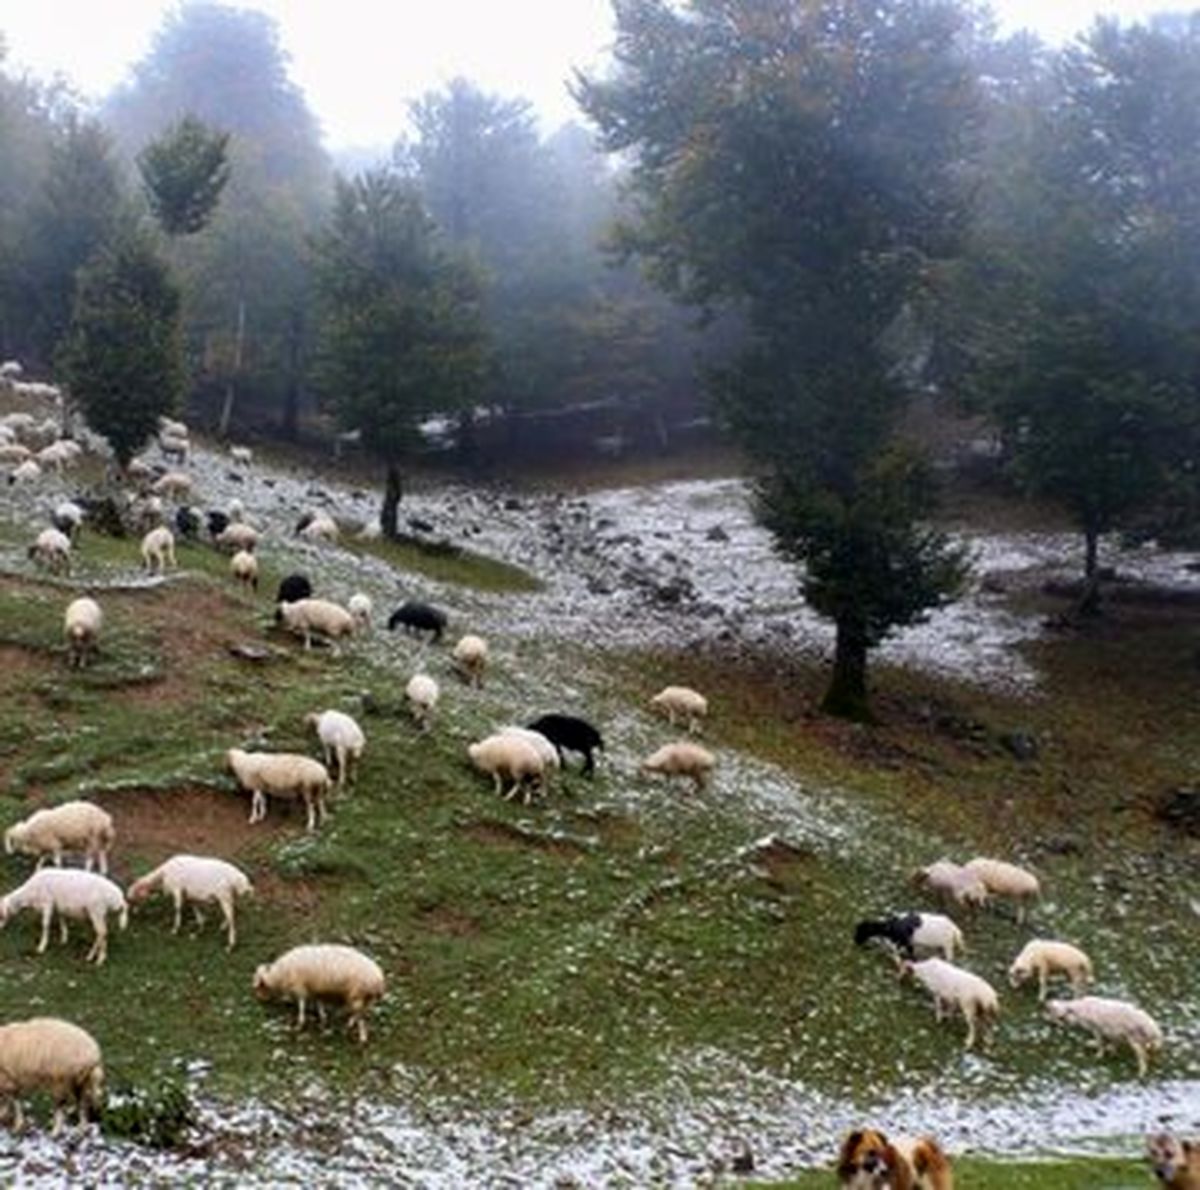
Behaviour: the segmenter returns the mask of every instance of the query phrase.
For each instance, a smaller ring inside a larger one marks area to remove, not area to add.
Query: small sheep
[[[297,526],[296,533],[308,541],[336,544],[339,537],[339,530],[337,524],[326,512],[306,513]]]
[[[170,499],[182,500],[189,496],[193,486],[191,477],[181,472],[166,472],[151,485],[151,492],[156,495]]]
[[[365,631],[370,628],[373,612],[373,602],[369,596],[361,592],[353,593],[347,603],[347,609],[354,619],[359,630]]]
[[[175,568],[176,562],[174,546],[174,537],[169,528],[160,525],[146,534],[141,543],[141,554],[144,567],[153,573],[163,573],[168,565]]]
[[[1053,974],[1063,974],[1070,980],[1075,996],[1081,995],[1093,977],[1092,963],[1086,953],[1074,946],[1061,942],[1042,940],[1033,940],[1026,944],[1009,968],[1009,981],[1013,988],[1019,987],[1036,973],[1039,985],[1039,1002],[1046,999],[1048,978]]]
[[[393,631],[401,625],[409,635],[424,631],[430,631],[432,642],[439,643],[447,624],[447,617],[441,610],[417,601],[407,601],[390,616],[387,625],[388,631]]]
[[[185,423],[160,415],[158,419],[158,433],[172,437],[185,438],[189,437],[189,428]]]
[[[107,956],[107,914],[117,913],[120,929],[125,930],[128,922],[128,906],[119,887],[102,875],[78,869],[47,868],[37,871],[22,885],[0,900],[0,927],[21,909],[32,909],[41,914],[42,931],[37,953],[42,954],[47,949],[52,918],[58,912],[61,943],[68,942],[67,919],[89,919],[96,936],[85,960],[103,966]]]
[[[435,679],[423,673],[418,673],[411,678],[405,688],[405,696],[411,714],[422,731],[428,731],[440,696],[439,686]]]
[[[525,740],[511,736],[496,734],[468,746],[468,755],[476,768],[493,776],[495,793],[502,793],[502,776],[512,779],[512,788],[504,796],[509,800],[521,792],[528,781],[530,789],[525,791],[524,800],[528,803],[533,788],[540,787],[544,776],[544,762],[535,747]]]
[[[475,634],[466,634],[456,644],[452,652],[452,661],[467,682],[477,687],[482,687],[484,674],[489,658],[489,649],[486,640]]]
[[[74,800],[49,808],[36,811],[27,818],[9,827],[4,836],[4,847],[7,854],[19,853],[38,857],[38,869],[49,860],[61,867],[64,854],[81,852],[84,856],[85,870],[92,871],[93,863],[101,874],[106,875],[108,870],[108,854],[116,837],[111,816],[99,806],[87,801]]]
[[[42,470],[38,463],[32,458],[27,458],[12,471],[8,478],[10,484],[23,484],[36,482],[42,476]]]
[[[984,857],[975,857],[962,866],[978,878],[991,895],[1015,901],[1017,906],[1017,922],[1023,923],[1026,912],[1026,903],[1040,897],[1040,885],[1036,876],[1017,865]]]
[[[229,522],[215,534],[214,541],[218,548],[233,552],[242,551],[253,552],[258,544],[260,536],[259,532],[250,525],[238,522]],[[209,513],[210,529],[213,514]]]
[[[910,960],[915,959],[917,948],[940,952],[946,960],[953,961],[956,951],[966,950],[961,929],[949,918],[937,913],[909,913],[898,916],[890,916],[878,921],[864,920],[857,924],[854,937],[857,945],[865,945],[871,938],[881,938],[892,946],[899,955]]]
[[[713,754],[699,745],[688,741],[679,741],[662,746],[643,761],[639,768],[644,772],[662,774],[668,776],[680,776],[690,779],[694,784],[697,793],[705,788],[715,763]]]
[[[18,378],[23,372],[23,366],[18,360],[10,359],[0,363],[0,380],[10,381]]]
[[[49,1094],[54,1104],[52,1135],[61,1132],[68,1106],[75,1106],[80,1126],[86,1123],[89,1110],[99,1107],[104,1091],[104,1073],[100,1048],[92,1036],[79,1026],[59,1018],[39,1017],[0,1026],[0,1101],[12,1101],[14,1131],[22,1131],[24,1119],[19,1095],[32,1092]]]
[[[70,573],[71,541],[67,535],[55,528],[47,528],[40,532],[34,542],[27,550],[27,556],[36,563],[45,567],[53,573],[59,572]]]
[[[238,445],[231,445],[229,449],[230,457],[232,462],[237,465],[246,467],[250,467],[253,462],[253,451],[250,447]]]
[[[276,620],[294,634],[303,637],[305,650],[311,649],[312,635],[317,634],[334,640],[343,636],[351,637],[355,629],[355,620],[345,609],[329,601],[313,598],[306,598],[293,603],[281,603],[277,605]]]
[[[40,449],[35,456],[40,466],[45,470],[53,468],[61,474],[68,465],[72,463],[79,457],[80,449],[77,444],[69,440],[59,439]]]
[[[1085,996],[1071,1000],[1050,1000],[1046,1002],[1046,1010],[1051,1019],[1063,1024],[1077,1026],[1091,1032],[1096,1041],[1098,1051],[1103,1054],[1106,1041],[1128,1044],[1137,1058],[1139,1078],[1147,1073],[1150,1053],[1162,1049],[1163,1035],[1158,1023],[1145,1011],[1126,1001],[1094,996]]]
[[[999,1015],[998,995],[987,981],[942,959],[930,958],[919,961],[902,960],[899,971],[901,980],[911,976],[925,987],[934,997],[935,1017],[940,1022],[944,1014],[960,1010],[967,1024],[965,1049],[971,1049],[975,1043],[977,1026],[987,1025]]]
[[[56,505],[51,515],[51,519],[55,528],[73,540],[77,537],[82,528],[85,517],[84,509],[72,501],[63,501]]]
[[[323,748],[325,762],[327,769],[336,758],[338,788],[343,790],[348,780],[353,783],[355,770],[360,762],[366,743],[365,736],[359,724],[350,716],[342,712],[330,709],[320,713],[308,713],[304,720],[305,726],[315,730]]]
[[[227,947],[231,950],[236,945],[235,903],[237,896],[253,895],[253,886],[244,873],[232,864],[220,859],[187,855],[176,855],[136,881],[128,890],[128,899],[132,904],[142,903],[158,890],[172,898],[174,905],[173,933],[180,932],[184,900],[191,902],[198,926],[203,926],[204,921],[200,906],[215,901],[221,909],[227,932]]]
[[[366,1013],[385,993],[386,981],[380,966],[353,947],[325,944],[300,946],[292,949],[270,964],[260,965],[253,975],[253,990],[258,999],[266,1000],[274,996],[297,1001],[297,1030],[304,1028],[307,1002],[311,999],[317,1003],[318,1014],[323,1024],[325,1017],[323,1002],[330,1000],[344,1003],[348,1012],[348,1028],[356,1031],[360,1045],[367,1040]]]
[[[251,813],[248,821],[253,824],[265,819],[267,796],[293,799],[298,797],[303,799],[307,813],[307,830],[314,830],[318,820],[324,823],[326,816],[325,799],[331,789],[331,781],[326,767],[306,756],[287,753],[251,753],[238,749],[229,749],[225,760],[239,786],[251,793]]]
[[[530,729],[538,732],[547,738],[555,747],[561,763],[565,763],[562,755],[565,750],[583,754],[584,762],[581,771],[585,776],[591,776],[594,771],[593,751],[605,749],[600,732],[586,720],[573,716],[553,713],[545,715],[526,725]]]
[[[942,859],[912,873],[913,885],[927,889],[959,905],[976,907],[987,904],[988,890],[978,875],[950,861]]]
[[[68,644],[70,665],[75,668],[83,668],[89,656],[97,651],[99,635],[103,624],[103,613],[96,601],[88,597],[81,597],[71,602],[67,607],[64,619],[64,634]]]
[[[700,720],[707,715],[708,703],[706,698],[691,688],[679,686],[667,686],[650,700],[655,710],[666,715],[671,726],[675,725],[676,715],[687,722],[689,734],[699,730]]]
[[[242,550],[234,554],[230,562],[230,572],[235,581],[257,591],[259,572],[257,557],[252,553]]]

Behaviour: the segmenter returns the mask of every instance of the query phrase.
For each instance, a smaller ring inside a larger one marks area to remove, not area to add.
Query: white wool
[[[161,415],[158,419],[159,432],[172,437],[187,438],[189,434],[189,428],[185,423]]]
[[[1017,905],[1017,918],[1020,923],[1024,921],[1027,901],[1040,897],[1040,883],[1034,874],[1016,865],[1007,862],[984,857],[977,857],[970,860],[963,866],[964,870],[976,876],[991,895],[1015,901]]]
[[[234,865],[222,859],[187,855],[176,855],[136,881],[128,890],[128,900],[136,904],[160,890],[175,902],[174,932],[179,932],[184,901],[199,905],[215,902],[221,907],[227,930],[228,946],[231,950],[236,942],[234,905],[237,897],[254,893],[249,877]]]
[[[956,951],[965,950],[965,945],[962,932],[954,921],[945,915],[933,913],[919,913],[920,924],[913,932],[911,941],[915,946],[941,951],[945,958],[952,960]]]
[[[82,527],[85,517],[84,510],[78,505],[72,501],[62,501],[53,508],[52,518],[58,527],[73,536]]]
[[[435,679],[424,673],[419,673],[411,677],[405,688],[405,696],[411,713],[421,729],[427,729],[440,696],[439,686]]]
[[[230,566],[230,572],[234,579],[252,588],[257,589],[259,570],[256,556],[251,552],[244,550],[240,550],[231,557]]]
[[[42,1017],[0,1025],[0,1101],[11,1099],[14,1104],[14,1129],[21,1131],[23,1116],[19,1096],[26,1092],[50,1094],[55,1106],[53,1131],[56,1135],[61,1129],[66,1106],[77,1105],[80,1125],[86,1121],[88,1109],[97,1107],[103,1092],[104,1074],[100,1049],[92,1035],[72,1023],[58,1018]]]
[[[74,800],[46,809],[38,810],[27,818],[9,827],[4,836],[5,851],[9,854],[18,853],[37,856],[42,863],[48,858],[61,865],[64,853],[83,853],[86,870],[90,871],[94,862],[102,874],[107,873],[107,859],[115,834],[111,816],[99,806],[83,800]]]
[[[36,481],[41,477],[42,471],[37,462],[31,458],[26,458],[25,462],[21,462],[9,476],[10,483],[16,484],[31,483]]]
[[[78,457],[79,449],[76,444],[67,440],[60,440],[51,443],[38,451],[36,457],[39,464],[44,468],[53,467],[60,472]]]
[[[939,1019],[945,1009],[958,1009],[967,1021],[966,1048],[971,1048],[975,1040],[977,1025],[981,1020],[999,1015],[999,999],[993,987],[985,980],[943,959],[931,958],[901,965],[901,973],[909,973],[933,995],[936,1013]]]
[[[560,769],[560,760],[557,750],[548,738],[541,733],[521,726],[509,725],[500,728],[496,734],[507,735],[522,739],[531,744],[539,754],[545,767],[556,770]]]
[[[231,523],[215,538],[215,542],[219,548],[251,552],[255,550],[259,540],[259,533],[252,526],[232,520],[233,512],[230,508]]]
[[[367,1038],[365,1017],[371,1006],[382,997],[386,989],[386,980],[380,967],[370,958],[354,948],[341,945],[324,944],[301,946],[292,949],[270,964],[259,965],[254,974],[253,989],[261,1000],[272,996],[296,1001],[298,1008],[298,1027],[303,1027],[308,999],[341,1001],[349,1012],[349,1026],[357,1029],[359,1041],[364,1043]]]
[[[1035,939],[1026,944],[1009,968],[1009,981],[1014,988],[1019,986],[1034,975],[1038,976],[1041,1000],[1045,998],[1047,981],[1051,974],[1063,974],[1069,978],[1076,993],[1080,993],[1092,977],[1092,963],[1087,954],[1073,945],[1051,940]]]
[[[21,444],[0,439],[0,463],[15,464],[22,464],[30,459],[31,453],[28,448]]]
[[[70,651],[70,661],[73,666],[82,667],[86,662],[88,655],[96,650],[103,621],[103,613],[96,601],[88,597],[81,597],[68,604],[64,618],[64,632]]]
[[[454,663],[473,685],[482,686],[483,678],[489,658],[489,648],[485,639],[475,634],[466,634],[455,644],[451,655]]]
[[[291,603],[281,603],[277,605],[281,621],[288,630],[303,637],[306,649],[311,648],[312,634],[319,634],[333,639],[354,634],[355,620],[347,610],[329,601],[315,598],[307,598]]]
[[[141,553],[144,566],[153,572],[161,573],[169,565],[174,567],[176,563],[174,547],[174,537],[170,529],[161,525],[147,532],[141,543]]]
[[[715,758],[711,752],[697,744],[687,741],[676,741],[662,746],[643,761],[640,766],[643,771],[670,776],[682,776],[692,780],[698,790],[703,789],[715,764]]]
[[[236,445],[230,445],[230,452],[231,460],[239,465],[250,466],[253,461],[253,451],[251,447]]]
[[[326,765],[331,766],[335,758],[338,776],[338,787],[343,788],[348,777],[361,759],[367,739],[358,723],[349,714],[332,709],[321,712],[309,714],[305,719],[307,725],[315,729],[324,751]]]
[[[914,874],[914,882],[940,895],[951,898],[958,904],[973,905],[985,905],[988,897],[988,890],[978,875],[955,863],[943,858],[919,870]]]
[[[167,472],[151,485],[151,491],[157,495],[178,499],[188,497],[192,490],[192,481],[189,475],[179,472]]]
[[[93,928],[96,937],[86,959],[102,966],[107,956],[107,914],[118,914],[120,929],[126,929],[128,910],[124,896],[118,886],[104,876],[81,869],[45,868],[35,872],[24,884],[0,900],[0,924],[5,924],[16,912],[30,908],[41,915],[43,930],[37,953],[43,953],[48,945],[51,919],[56,912],[61,919],[88,919]],[[65,932],[65,920],[60,920],[60,927]]]
[[[314,542],[322,541],[329,543],[337,543],[339,536],[338,524],[326,513],[318,511],[300,532],[300,536],[309,541]]]
[[[355,592],[348,601],[347,609],[360,628],[365,628],[370,625],[373,613],[373,602],[369,596],[361,592]]]
[[[29,551],[31,557],[53,571],[62,569],[69,573],[70,569],[71,542],[68,536],[56,528],[46,528],[39,533]]]
[[[532,786],[539,786],[544,776],[544,764],[537,750],[526,740],[509,735],[495,734],[468,746],[468,754],[475,767],[481,771],[492,775],[496,794],[502,793],[502,777],[513,781],[512,787],[504,796],[510,799],[520,792],[525,781],[529,781]]]
[[[698,727],[700,719],[707,715],[708,703],[705,697],[693,689],[681,686],[667,686],[651,699],[651,705],[656,709],[665,713],[671,725],[675,724],[676,716],[687,721],[690,732]]]
[[[1157,1022],[1146,1012],[1130,1002],[1117,999],[1094,996],[1083,996],[1070,1000],[1051,1000],[1046,1003],[1047,1013],[1054,1021],[1087,1029],[1099,1041],[1125,1042],[1133,1050],[1137,1059],[1140,1075],[1144,1075],[1148,1067],[1148,1052],[1162,1049],[1163,1033]]]
[[[330,777],[324,765],[304,755],[285,753],[253,753],[231,748],[226,755],[227,766],[241,787],[251,793],[250,824],[260,821],[266,817],[266,798],[270,796],[304,800],[307,813],[307,829],[314,830],[318,818],[323,822],[326,816],[325,799],[331,785]]]

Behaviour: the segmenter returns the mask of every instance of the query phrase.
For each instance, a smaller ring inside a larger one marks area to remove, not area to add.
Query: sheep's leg
[[[305,1023],[306,1009],[306,1000],[304,996],[300,995],[297,1000],[298,1006],[298,1011],[296,1027],[298,1031],[302,1031]]]
[[[98,860],[98,869],[101,875],[108,876],[108,854],[106,848],[102,848],[97,852]]]
[[[89,957],[95,956],[95,962],[98,967],[104,965],[107,955],[107,927],[104,917],[92,919],[93,927],[97,933]]]
[[[338,773],[337,784],[339,792],[343,792],[346,784],[347,768],[347,757],[346,750],[339,746],[336,750],[337,772]]]
[[[325,1003],[319,999],[315,1001],[319,1025],[322,1031],[326,1030],[327,1026],[327,1009]]]
[[[60,945],[67,945],[69,935],[68,930],[68,923],[66,917],[60,914],[59,920]]]
[[[1145,1047],[1136,1041],[1130,1039],[1129,1044],[1136,1057],[1138,1065],[1138,1074],[1139,1078],[1144,1078],[1148,1071],[1148,1055]]]
[[[976,1038],[975,1014],[964,1007],[963,1012],[967,1025],[967,1032],[965,1046],[967,1050],[973,1049]]]
[[[20,1100],[14,1097],[13,1101],[13,1131],[18,1133],[24,1130],[24,1119],[23,1112]]]
[[[42,929],[40,941],[37,950],[37,954],[44,954],[48,946],[51,922],[53,911],[52,907],[48,907],[42,911]]]
[[[227,949],[233,950],[236,942],[236,933],[234,907],[232,897],[228,892],[218,896],[218,902],[223,915],[227,931]]]
[[[1043,1003],[1046,999],[1048,987],[1048,971],[1044,968],[1039,969],[1039,1003]]]
[[[174,913],[172,933],[177,934],[181,931],[184,900],[184,896],[182,890],[177,890],[173,896],[174,906]]]
[[[202,929],[205,923],[205,918],[200,905],[197,903],[193,903],[193,913],[198,928]]]
[[[63,1105],[61,1101],[56,1100],[55,1103],[51,1136],[58,1136],[60,1133],[64,1124],[65,1114]]]

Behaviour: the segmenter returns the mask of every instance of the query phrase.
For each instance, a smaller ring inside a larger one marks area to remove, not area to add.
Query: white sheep
[[[164,433],[160,433],[157,440],[160,451],[164,457],[174,462],[186,464],[190,454],[190,440],[185,436],[178,436]]]
[[[229,449],[230,457],[233,463],[241,466],[250,467],[253,462],[253,449],[247,446],[237,445],[231,445]]]
[[[35,872],[25,883],[0,900],[0,927],[21,909],[32,909],[41,915],[42,931],[37,953],[42,954],[47,949],[52,918],[56,912],[59,916],[60,938],[64,945],[68,940],[67,919],[89,920],[96,934],[85,961],[103,965],[107,956],[107,917],[109,913],[118,914],[119,927],[124,931],[128,922],[128,907],[120,888],[105,876],[78,869],[46,868]]]
[[[0,363],[0,380],[10,381],[15,380],[20,377],[23,372],[23,366],[18,360],[10,359]]]
[[[700,720],[706,716],[708,711],[708,703],[706,698],[693,689],[681,686],[667,686],[650,700],[653,708],[660,713],[665,713],[671,726],[675,725],[677,715],[687,723],[689,733],[699,730]]]
[[[69,604],[64,615],[64,635],[68,644],[70,663],[72,667],[81,668],[86,664],[89,655],[97,651],[100,632],[103,624],[103,613],[97,602],[89,597],[80,597]]]
[[[23,464],[31,459],[31,452],[28,447],[14,441],[6,441],[0,440],[0,463],[7,464]],[[37,471],[40,475],[40,467]]]
[[[233,578],[239,583],[247,586],[256,591],[258,586],[259,572],[258,561],[254,554],[245,550],[240,550],[231,557],[230,566],[230,571]]]
[[[373,602],[369,596],[362,592],[353,593],[347,603],[347,609],[355,621],[358,629],[365,631],[370,627],[373,614]]]
[[[69,574],[71,563],[71,539],[57,528],[47,528],[42,530],[27,551],[29,558],[56,574],[59,570]]]
[[[40,466],[45,470],[53,468],[60,473],[70,464],[76,460],[81,452],[78,444],[66,439],[59,439],[42,448],[35,456]]]
[[[48,861],[61,866],[64,854],[80,853],[84,856],[85,870],[91,871],[94,863],[100,874],[108,874],[108,854],[116,837],[112,817],[99,806],[87,801],[72,800],[53,807],[36,811],[27,818],[9,827],[4,836],[4,847],[7,854],[19,853],[38,857],[38,868]]]
[[[495,734],[468,746],[468,755],[476,768],[493,776],[495,793],[500,794],[503,786],[502,778],[506,777],[514,783],[505,796],[508,800],[520,793],[527,781],[530,787],[523,798],[528,803],[533,788],[540,787],[544,776],[544,764],[537,750],[528,741],[509,735]]]
[[[338,789],[343,789],[348,780],[353,783],[355,773],[365,748],[366,739],[361,727],[352,717],[342,712],[330,709],[319,713],[308,713],[304,720],[306,726],[315,730],[322,745],[327,769],[336,760]]]
[[[1048,978],[1054,974],[1063,974],[1070,980],[1075,996],[1081,995],[1093,977],[1093,966],[1088,955],[1075,946],[1061,942],[1036,939],[1027,943],[1010,966],[1008,974],[1011,986],[1017,988],[1036,974],[1039,985],[1039,1002],[1046,999]]]
[[[176,564],[174,537],[170,529],[161,525],[147,532],[141,543],[141,554],[144,567],[154,573],[163,573],[168,565],[175,568]]]
[[[303,1029],[307,1002],[311,999],[316,1002],[321,1022],[326,1018],[322,1001],[336,1001],[344,1004],[348,1012],[348,1028],[356,1030],[360,1044],[367,1041],[366,1013],[385,993],[386,980],[380,967],[371,959],[354,948],[342,945],[324,944],[300,946],[292,949],[270,964],[260,965],[253,975],[253,991],[261,1001],[274,997],[296,1000],[297,1004],[297,1029]]]
[[[419,673],[411,677],[405,688],[405,695],[408,707],[414,719],[422,731],[428,731],[440,696],[440,690],[437,681],[425,673]]]
[[[74,540],[78,535],[82,528],[85,518],[84,510],[77,504],[70,500],[60,502],[54,507],[51,517],[54,527]]]
[[[310,542],[323,542],[331,544],[337,544],[339,537],[339,529],[336,522],[326,513],[317,511],[298,532],[301,537]]]
[[[914,962],[904,961],[900,964],[900,978],[912,977],[923,985],[934,997],[935,1016],[938,1021],[956,1009],[961,1012],[967,1024],[965,1048],[971,1049],[975,1043],[977,1027],[986,1025],[999,1015],[999,1000],[996,992],[987,981],[941,958],[931,958]]]
[[[187,438],[189,434],[189,428],[185,423],[170,418],[161,414],[158,419],[158,432],[173,437]]]
[[[977,876],[990,895],[1016,901],[1018,924],[1025,920],[1027,902],[1040,897],[1040,885],[1036,876],[1025,869],[1011,863],[984,857],[977,857],[970,860],[962,867]]]
[[[561,771],[561,760],[557,750],[548,738],[540,732],[517,725],[509,725],[501,728],[495,734],[512,736],[526,741],[540,754],[546,774]]]
[[[452,651],[452,661],[469,683],[477,687],[482,687],[484,674],[489,660],[489,648],[485,639],[475,634],[465,634],[455,645]]]
[[[715,758],[711,752],[697,744],[687,741],[680,741],[663,745],[640,764],[641,771],[669,776],[681,776],[691,780],[698,793],[705,788],[715,764]]]
[[[1084,996],[1070,1000],[1050,1000],[1046,1002],[1046,1010],[1051,1019],[1063,1024],[1072,1025],[1088,1030],[1096,1040],[1098,1051],[1103,1053],[1106,1041],[1128,1044],[1137,1058],[1139,1078],[1147,1073],[1150,1053],[1161,1049],[1163,1044],[1162,1030],[1155,1020],[1145,1011],[1126,1001],[1095,996]]]
[[[985,905],[988,899],[988,890],[978,875],[951,861],[942,859],[913,872],[912,882],[960,905],[971,907],[979,907]]]
[[[100,1048],[92,1036],[77,1025],[59,1018],[39,1017],[0,1026],[0,1100],[13,1102],[13,1131],[21,1131],[25,1120],[19,1096],[30,1092],[48,1094],[54,1103],[53,1134],[57,1135],[62,1129],[68,1105],[76,1107],[80,1126],[86,1123],[89,1110],[99,1107],[104,1091],[104,1073]]]
[[[355,620],[347,610],[329,601],[316,598],[306,598],[291,603],[282,602],[277,605],[276,619],[291,632],[303,638],[305,650],[310,649],[313,635],[317,634],[334,640],[344,636],[352,636],[355,630]]]
[[[221,859],[188,855],[175,855],[136,881],[128,890],[128,900],[134,904],[144,901],[158,890],[173,899],[174,906],[173,932],[178,933],[181,927],[184,901],[191,902],[198,926],[203,927],[204,921],[200,906],[215,901],[220,907],[226,928],[228,949],[233,949],[236,943],[235,904],[237,896],[253,895],[253,887],[247,876],[235,866]]]
[[[258,530],[248,524],[232,521],[214,539],[215,543],[219,549],[235,552],[244,551],[253,553],[257,546],[260,538]]]
[[[304,801],[307,813],[307,830],[314,830],[318,820],[322,822],[326,819],[325,799],[331,789],[331,780],[325,766],[307,756],[287,753],[251,753],[238,749],[230,749],[226,756],[226,763],[240,787],[251,793],[251,810],[249,821],[252,825],[266,818],[266,796],[294,799],[298,797]]]
[[[190,496],[193,485],[191,477],[181,472],[167,472],[151,484],[151,492],[156,495],[170,499],[183,500]]]
[[[41,478],[42,470],[38,463],[33,458],[27,458],[14,469],[9,476],[9,484],[23,484],[35,482]]]

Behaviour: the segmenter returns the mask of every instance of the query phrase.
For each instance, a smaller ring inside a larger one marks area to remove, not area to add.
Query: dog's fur
[[[837,1168],[839,1184],[852,1190],[953,1190],[953,1178],[948,1158],[936,1141],[929,1137],[914,1139],[897,1137],[891,1142],[884,1133],[872,1128],[852,1131],[842,1143]]]
[[[1167,1133],[1161,1133],[1147,1137],[1147,1155],[1154,1173],[1164,1190],[1200,1190],[1200,1141],[1181,1140]]]

